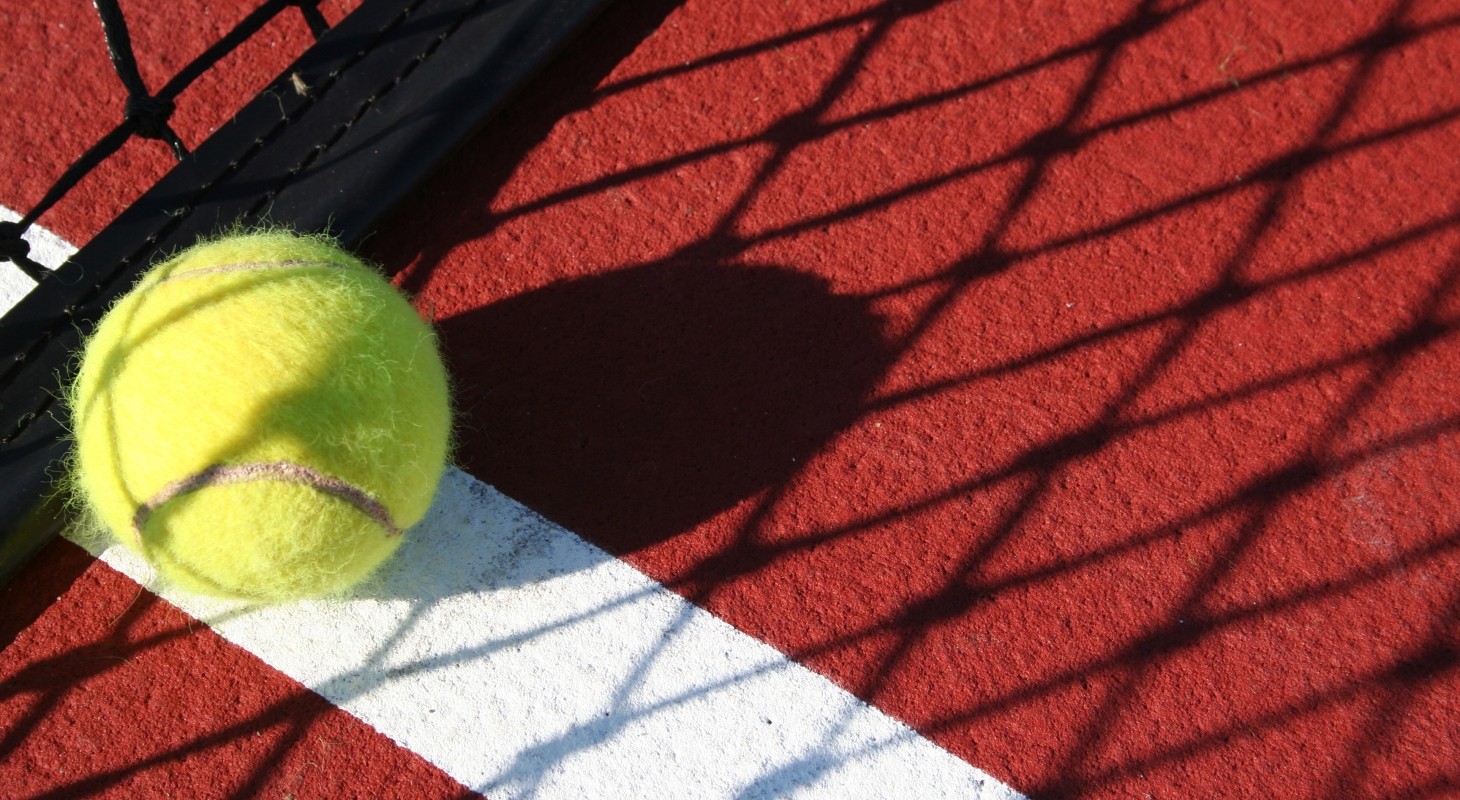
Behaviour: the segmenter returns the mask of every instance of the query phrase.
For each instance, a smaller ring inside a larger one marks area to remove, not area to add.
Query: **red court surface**
[[[438,324],[456,384],[461,469],[830,680],[1015,790],[1032,798],[1460,798],[1460,10],[1448,2],[703,2],[620,2],[393,217],[365,248]],[[20,797],[127,796],[442,797],[469,789],[69,544],[55,544],[0,596],[0,794]],[[0,124],[11,174],[0,204],[22,210],[110,120],[91,115],[122,103],[87,8],[24,12],[12,1],[2,63],[10,103],[55,109],[41,122],[12,112]],[[160,143],[139,143],[41,223],[82,243],[168,163]],[[225,77],[196,89],[217,116],[179,118],[181,136],[194,143],[255,88]],[[133,37],[159,80],[177,67],[162,40],[209,36],[172,31],[180,10]],[[308,35],[281,24],[270,79]],[[65,77],[77,89],[43,99],[16,87]]]

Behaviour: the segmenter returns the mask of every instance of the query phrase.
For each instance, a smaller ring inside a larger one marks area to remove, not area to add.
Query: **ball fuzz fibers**
[[[447,379],[434,334],[405,299],[376,272],[323,238],[269,231],[228,237],[194,246],[156,267],[107,313],[86,345],[70,399],[76,445],[73,481],[93,515],[126,545],[140,552],[163,576],[192,591],[264,602],[335,593],[354,585],[398,548],[403,530],[423,518],[445,467],[450,425]]]

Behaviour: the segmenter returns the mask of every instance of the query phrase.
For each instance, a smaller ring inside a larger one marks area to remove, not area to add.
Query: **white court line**
[[[76,252],[76,248],[55,234],[39,226],[32,226],[24,237],[31,245],[30,258],[49,269],[54,269]],[[34,288],[35,282],[11,262],[2,262],[0,266],[0,318]],[[21,219],[20,214],[0,204],[0,221],[12,222]]]
[[[352,598],[252,609],[178,592],[160,583],[140,559],[121,547],[81,541],[107,563],[159,593],[218,632],[467,785],[494,798],[958,798],[962,800],[1022,800],[1018,793],[816,674],[680,597],[640,572],[458,470],[449,470],[428,517],[410,533],[394,559]],[[76,249],[41,228],[31,228],[32,257],[52,269]],[[0,272],[0,314],[34,284],[8,264],[20,281]],[[0,206],[0,219],[19,218]]]
[[[680,597],[624,563],[458,470],[450,469],[427,519],[413,529],[395,558],[352,599],[252,609],[177,592],[160,583],[134,554],[114,545],[100,557],[245,648],[472,788],[494,798],[959,798],[963,800],[1014,800],[1023,796],[818,675]]]

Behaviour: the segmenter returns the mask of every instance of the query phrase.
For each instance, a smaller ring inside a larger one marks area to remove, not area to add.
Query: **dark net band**
[[[177,159],[182,160],[189,151],[170,124],[177,97],[218,62],[231,53],[278,15],[290,8],[299,8],[316,39],[329,29],[327,22],[317,7],[320,0],[268,0],[238,23],[235,27],[181,70],[156,94],[149,92],[141,76],[124,16],[116,0],[95,0],[112,65],[127,93],[122,120],[71,164],[31,209],[17,222],[0,223],[0,262],[12,262],[38,284],[52,273],[29,257],[29,244],[23,237],[38,219],[64,197],[89,174],[115,153],[132,137],[159,140],[167,143]]]

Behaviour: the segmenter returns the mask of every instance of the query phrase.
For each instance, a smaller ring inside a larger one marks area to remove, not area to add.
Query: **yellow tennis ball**
[[[397,549],[404,530],[424,517],[444,469],[451,426],[447,380],[434,333],[402,296],[376,272],[322,237],[266,232],[227,237],[192,247],[153,269],[105,315],[86,345],[70,398],[76,443],[72,481],[94,515],[126,545],[140,552],[167,578],[193,591],[265,602],[334,593],[354,585]]]

